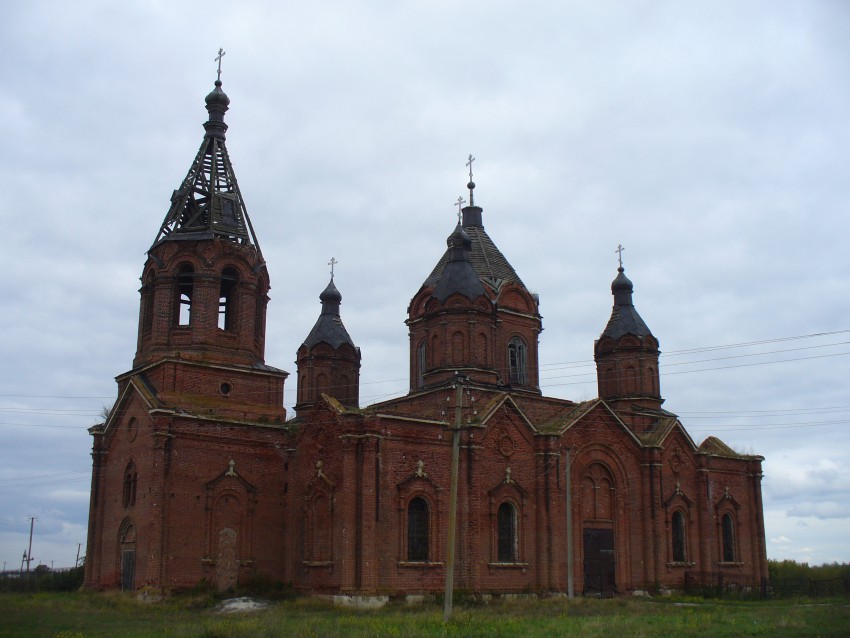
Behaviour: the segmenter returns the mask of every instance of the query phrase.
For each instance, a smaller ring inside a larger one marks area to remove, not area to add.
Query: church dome
[[[624,273],[624,269],[621,265],[618,269],[618,274],[612,283],[611,288],[614,299],[614,304],[611,316],[607,325],[601,336],[617,339],[627,334],[631,334],[640,338],[651,335],[651,332],[634,307],[632,298],[633,290],[633,284]]]
[[[215,106],[222,106],[227,107],[230,103],[230,99],[221,88],[222,83],[219,79],[215,83],[215,88],[204,98],[208,108]]]

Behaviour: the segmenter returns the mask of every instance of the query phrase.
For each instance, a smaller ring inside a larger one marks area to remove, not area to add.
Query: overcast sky
[[[115,396],[114,376],[129,370],[135,353],[140,276],[146,253],[203,138],[204,97],[215,81],[216,51],[225,48],[222,79],[231,103],[227,146],[271,276],[266,362],[294,373],[295,352],[315,322],[333,256],[345,325],[362,352],[361,405],[404,394],[408,386],[407,304],[440,257],[457,218],[453,202],[465,192],[467,155],[475,155],[476,203],[483,205],[485,228],[529,288],[540,295],[544,329],[540,342],[541,380],[545,394],[579,401],[597,396],[592,346],[607,322],[620,242],[637,309],[662,344],[662,395],[697,442],[714,434],[739,451],[764,455],[764,501],[769,558],[815,562],[850,561],[850,297],[848,293],[848,168],[850,160],[850,3],[841,1],[569,2],[448,1],[229,2],[222,1],[0,2],[0,188],[3,240],[0,258],[0,561],[18,569],[34,516],[33,562],[69,566],[85,543],[91,461],[89,428]],[[290,412],[296,389],[293,374],[284,397]]]

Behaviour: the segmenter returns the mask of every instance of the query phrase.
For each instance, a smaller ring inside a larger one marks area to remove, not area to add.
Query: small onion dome
[[[623,267],[619,267],[617,276],[612,283],[611,288],[614,299],[614,304],[611,316],[602,336],[608,336],[615,340],[627,334],[631,334],[640,338],[652,334],[634,307],[632,298],[633,288],[632,282],[625,276]]]
[[[447,240],[448,250],[448,262],[439,276],[432,294],[442,303],[452,294],[459,293],[471,301],[486,293],[483,286],[470,261],[470,253],[472,245],[472,240],[459,223]]]
[[[326,343],[336,350],[344,343],[356,348],[339,315],[342,296],[331,279],[324,291],[319,295],[322,303],[322,310],[316,323],[304,342],[307,347],[311,348],[322,342]]]
[[[215,88],[206,96],[205,100],[208,109],[214,106],[219,106],[228,107],[230,103],[230,99],[221,88],[222,83],[219,79],[215,83]]]
[[[460,224],[458,224],[452,233],[447,239],[447,246],[450,248],[459,248],[469,250],[471,250],[472,244],[472,240]],[[458,257],[463,257],[459,255]]]
[[[633,284],[624,273],[624,269],[622,266],[618,268],[618,274],[611,285],[612,294],[615,296],[615,305],[632,305]]]
[[[323,306],[323,313],[327,310],[335,311],[335,313],[338,313],[340,304],[342,300],[342,296],[334,284],[332,278],[328,285],[320,295],[320,300]]]

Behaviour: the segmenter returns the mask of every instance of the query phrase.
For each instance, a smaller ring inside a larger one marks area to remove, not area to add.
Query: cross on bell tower
[[[223,48],[219,48],[218,55],[214,60],[214,61],[218,62],[217,75],[217,81],[220,81],[221,72],[221,62],[223,57],[226,53]]]

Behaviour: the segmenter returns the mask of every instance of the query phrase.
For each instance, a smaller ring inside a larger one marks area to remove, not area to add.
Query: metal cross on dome
[[[624,248],[621,244],[618,244],[618,248],[614,251],[618,253],[619,268],[623,268],[622,253],[624,249],[625,251],[625,246]]]
[[[217,81],[220,81],[221,69],[221,62],[223,57],[226,53],[223,48],[219,48],[218,55],[214,60],[218,62],[217,77]]]
[[[467,202],[461,197],[463,196],[459,196],[457,201],[456,201],[454,205],[458,207],[458,224],[461,224],[461,218],[462,220],[461,213],[463,205]]]
[[[472,163],[477,160],[474,158],[472,154],[469,154],[468,158],[468,162],[466,164],[467,167],[469,167],[469,178],[470,182],[472,182],[473,176]]]
[[[330,261],[328,263],[331,267],[331,277],[333,280],[334,274],[334,266],[339,263],[333,256]]]

